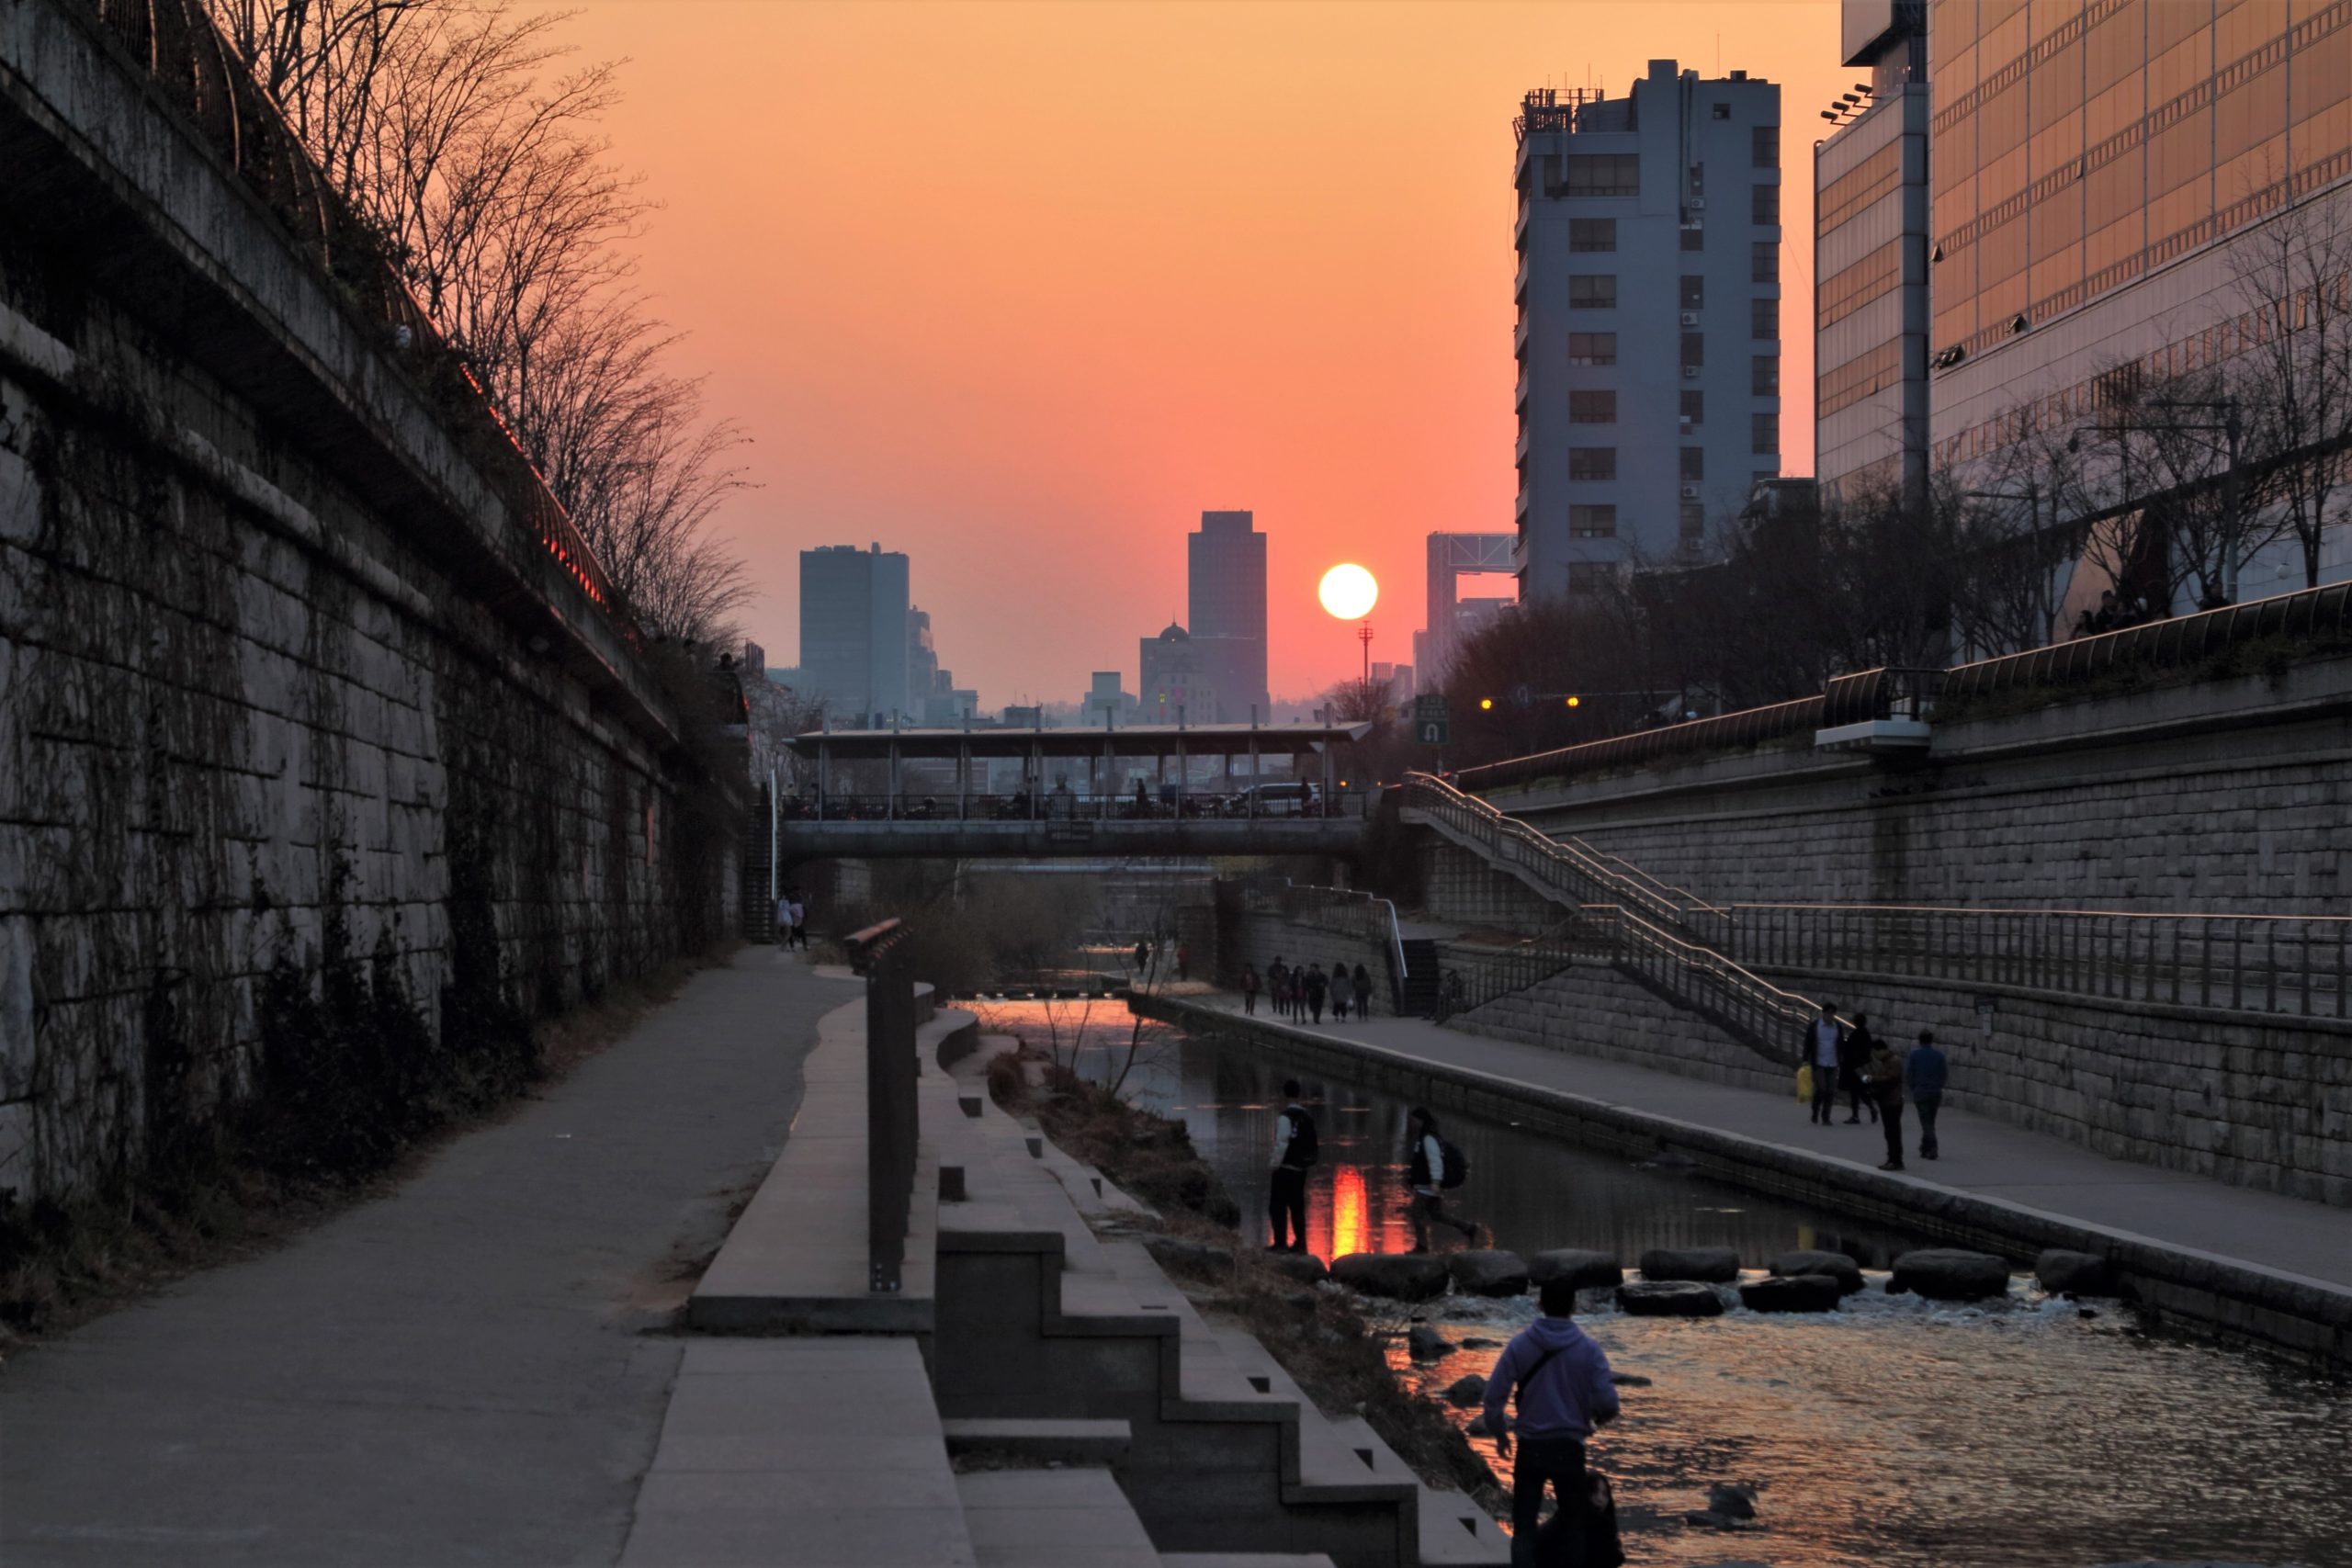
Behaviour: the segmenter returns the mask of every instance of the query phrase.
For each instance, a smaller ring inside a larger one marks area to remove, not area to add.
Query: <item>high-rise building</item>
[[[2271,299],[2251,268],[2318,235],[2352,233],[2352,6],[2090,0],[2069,4],[1933,0],[1927,10],[1927,51],[1936,77],[1931,130],[1931,461],[1974,472],[2041,433],[2095,432],[2112,421],[2158,417],[2220,426],[2223,409],[2151,414],[2137,406],[2168,381],[2235,368],[2269,339],[2279,311],[2301,312],[2294,285]],[[2240,599],[2304,586],[2301,550],[2293,541],[2240,567]],[[2339,524],[2320,541],[2323,581],[2352,574],[2352,545]],[[2098,599],[2109,576],[2076,570],[2060,621]],[[2141,592],[2174,592],[2176,610],[2194,604],[2195,583],[2174,583],[2159,564]],[[2084,443],[2086,465],[2108,449],[2100,435]],[[2343,290],[2344,272],[2307,287]]]
[[[1736,513],[1755,479],[1780,471],[1781,239],[1780,87],[1737,72],[1713,81],[1659,59],[1622,99],[1581,90],[1529,92],[1517,124],[1518,489],[1516,567],[1522,600],[1580,592],[1636,563],[1659,563],[1703,552],[1713,524]]]
[[[1156,636],[1140,639],[1139,658],[1140,691],[1138,716],[1147,724],[1217,723],[1218,695],[1212,674],[1198,654],[1199,644],[1181,625],[1171,624]]]
[[[1199,529],[1188,536],[1188,618],[1192,657],[1204,683],[1216,691],[1218,712],[1192,714],[1193,722],[1246,722],[1253,705],[1261,720],[1271,715],[1268,694],[1266,536],[1255,530],[1250,511],[1204,511]]]
[[[1826,492],[1870,490],[1921,494],[1928,465],[1928,201],[1929,96],[1924,0],[1843,0],[1841,61],[1869,76],[1823,111],[1836,125],[1829,137],[1815,144],[1815,473]]]
[[[910,605],[907,618],[907,681],[909,695],[908,714],[920,714],[927,698],[938,690],[939,664],[929,612]]]
[[[906,554],[882,551],[877,542],[865,552],[850,546],[821,547],[800,552],[801,682],[808,694],[826,699],[837,714],[864,722],[889,723],[891,716],[910,716],[910,568]]]

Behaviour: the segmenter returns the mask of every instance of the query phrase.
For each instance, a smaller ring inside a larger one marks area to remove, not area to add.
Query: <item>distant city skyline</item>
[[[1861,78],[1841,64],[1836,4],[1578,7],[1462,4],[1361,7],[1122,6],[671,5],[592,0],[558,31],[584,62],[625,59],[607,132],[656,201],[638,274],[662,320],[687,333],[675,361],[752,440],[739,455],[757,486],[718,513],[761,594],[741,624],[771,650],[797,648],[797,552],[816,543],[878,538],[911,556],[942,660],[989,703],[1073,700],[1091,668],[1127,664],[1138,637],[1186,614],[1184,540],[1204,505],[1250,505],[1266,536],[1270,694],[1300,698],[1356,672],[1354,630],[1317,607],[1315,582],[1331,564],[1356,559],[1382,581],[1374,657],[1410,658],[1429,533],[1509,531],[1515,492],[1509,124],[1531,85],[1598,85],[1621,95],[1651,58],[1675,57],[1711,78],[1739,68],[1783,85],[1784,296],[1811,297],[1811,152],[1820,108]],[[1785,345],[1782,471],[1811,471],[1811,339],[1792,333]],[[957,106],[953,178],[901,117],[910,97]],[[739,106],[758,100],[773,151],[746,155]],[[792,90],[776,92],[775,62],[791,61]]]

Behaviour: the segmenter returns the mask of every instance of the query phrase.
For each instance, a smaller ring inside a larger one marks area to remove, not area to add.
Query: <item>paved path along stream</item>
[[[205,1272],[17,1358],[0,1376],[0,1562],[31,1564],[606,1564],[617,1559],[683,1351],[681,1339],[647,1334],[680,1291],[667,1277],[676,1248],[718,1240],[727,1190],[763,1174],[783,1143],[819,1016],[859,993],[765,947],[694,977],[673,1001],[499,1122],[458,1137],[389,1195],[352,1209],[269,1256]]]
[[[1916,1158],[1917,1119],[1905,1116],[1910,1179],[2030,1207],[2186,1248],[2352,1289],[2352,1210],[2230,1185],[2196,1175],[2106,1157],[2064,1140],[1968,1111],[1946,1109],[1938,1119],[1941,1158],[1931,1163]],[[1873,1169],[1886,1154],[1878,1126],[1845,1124],[1842,1100],[1837,1123],[1814,1126],[1792,1093],[1781,1096],[1566,1052],[1470,1034],[1418,1019],[1377,1017],[1317,1026],[1291,1018],[1273,1022],[1807,1151]],[[1965,1043],[1948,1043],[1955,1085],[1963,1084],[1969,1068]],[[1239,998],[1215,992],[1182,999],[1239,1013]]]

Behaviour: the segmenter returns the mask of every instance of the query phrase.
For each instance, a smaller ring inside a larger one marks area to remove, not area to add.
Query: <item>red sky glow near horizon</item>
[[[1826,105],[1860,78],[1838,65],[1835,1],[1658,4],[1017,3],[586,0],[563,30],[585,60],[625,59],[624,100],[607,120],[615,155],[662,205],[638,248],[659,315],[685,333],[673,367],[707,378],[710,406],[752,438],[741,456],[758,488],[732,500],[718,524],[747,558],[761,593],[745,624],[775,665],[797,662],[797,552],[825,543],[905,550],[944,662],[987,704],[1076,700],[1093,669],[1118,669],[1134,690],[1138,639],[1185,615],[1184,539],[1204,509],[1250,508],[1269,539],[1270,681],[1277,696],[1307,696],[1357,670],[1355,628],[1323,613],[1316,585],[1333,563],[1361,561],[1381,582],[1373,658],[1409,661],[1429,532],[1509,530],[1514,493],[1511,120],[1527,88],[1596,84],[1618,95],[1657,57],[1713,75],[1740,68],[1783,86],[1784,296],[1792,325],[1811,320],[1811,151]],[[1783,424],[1790,473],[1811,470],[1810,325],[1785,337]]]

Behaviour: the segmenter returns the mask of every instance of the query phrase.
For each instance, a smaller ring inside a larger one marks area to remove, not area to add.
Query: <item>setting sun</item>
[[[1378,601],[1378,584],[1371,572],[1360,565],[1345,562],[1328,570],[1321,580],[1318,591],[1320,604],[1329,615],[1343,620],[1359,619],[1368,615]]]

